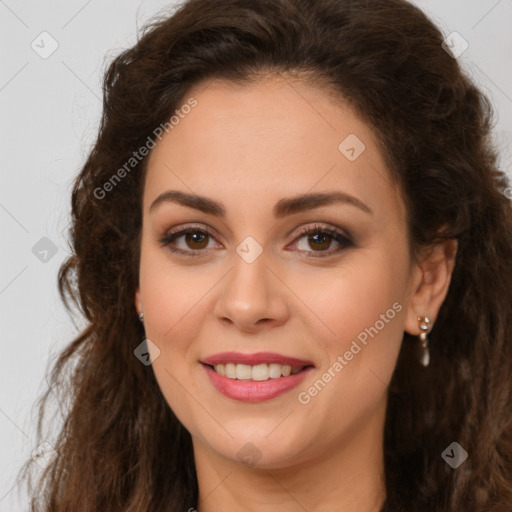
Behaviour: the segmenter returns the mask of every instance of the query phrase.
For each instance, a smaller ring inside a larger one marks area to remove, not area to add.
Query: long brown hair
[[[419,9],[403,0],[191,0],[145,26],[136,45],[115,58],[105,74],[103,113],[97,141],[74,184],[72,196],[72,254],[59,270],[59,291],[69,310],[75,305],[88,322],[86,328],[59,356],[52,369],[50,387],[40,401],[38,430],[41,441],[45,439],[44,423],[53,393],[67,403],[64,422],[54,446],[59,454],[36,483],[28,476],[33,511],[178,511],[197,507],[198,488],[190,436],[165,402],[150,366],[144,366],[133,354],[145,336],[133,305],[138,273],[145,157],[108,188],[104,185],[181,105],[192,85],[216,77],[242,84],[268,73],[291,73],[320,84],[351,104],[377,135],[387,163],[406,200],[412,255],[420,248],[448,238],[458,239],[459,247],[450,289],[430,336],[431,364],[420,372],[412,350],[416,339],[406,333],[389,392],[384,445],[387,499],[383,511],[511,511],[512,499],[512,207],[504,192],[509,183],[496,164],[496,154],[489,137],[492,121],[492,106],[442,47],[443,35]],[[470,456],[457,470],[447,466],[440,454],[455,440]],[[23,471],[30,475],[30,460]]]

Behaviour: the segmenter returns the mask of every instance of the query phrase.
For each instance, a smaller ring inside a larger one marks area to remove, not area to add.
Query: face
[[[155,146],[149,157],[143,200],[140,285],[135,297],[136,308],[144,313],[144,324],[153,360],[152,368],[166,401],[191,434],[195,450],[213,453],[225,460],[242,461],[247,455],[262,467],[279,468],[314,459],[353,440],[362,432],[382,432],[386,402],[386,392],[399,352],[417,274],[409,258],[406,213],[400,190],[394,185],[371,130],[345,103],[308,84],[276,77],[241,86],[215,81],[193,88],[185,100],[196,102]]]

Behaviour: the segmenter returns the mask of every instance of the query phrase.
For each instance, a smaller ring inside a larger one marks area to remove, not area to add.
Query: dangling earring
[[[144,315],[141,311],[139,314],[139,319],[141,323],[144,323]]]
[[[431,320],[427,315],[422,317],[418,317],[419,328],[422,332],[418,335],[421,345],[421,349],[420,362],[422,366],[426,367],[430,364],[430,359],[428,333],[430,329]]]

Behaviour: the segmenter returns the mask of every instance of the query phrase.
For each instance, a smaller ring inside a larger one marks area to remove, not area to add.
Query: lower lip
[[[227,397],[235,400],[247,402],[260,402],[272,399],[298,386],[313,367],[308,367],[297,374],[286,377],[281,377],[264,381],[240,380],[231,379],[221,375],[214,371],[210,366],[203,364],[210,381],[217,390]]]

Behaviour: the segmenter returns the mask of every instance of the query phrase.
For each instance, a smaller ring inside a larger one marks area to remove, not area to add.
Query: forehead
[[[182,106],[192,99],[197,103],[192,109],[183,109],[177,123],[156,145],[149,157],[144,200],[146,211],[151,200],[168,187],[217,198],[243,200],[247,204],[261,204],[287,196],[313,191],[343,190],[383,209],[403,209],[399,192],[394,185],[371,128],[362,121],[348,105],[325,90],[304,82],[281,75],[263,78],[243,85],[217,80],[196,84],[185,97]]]

